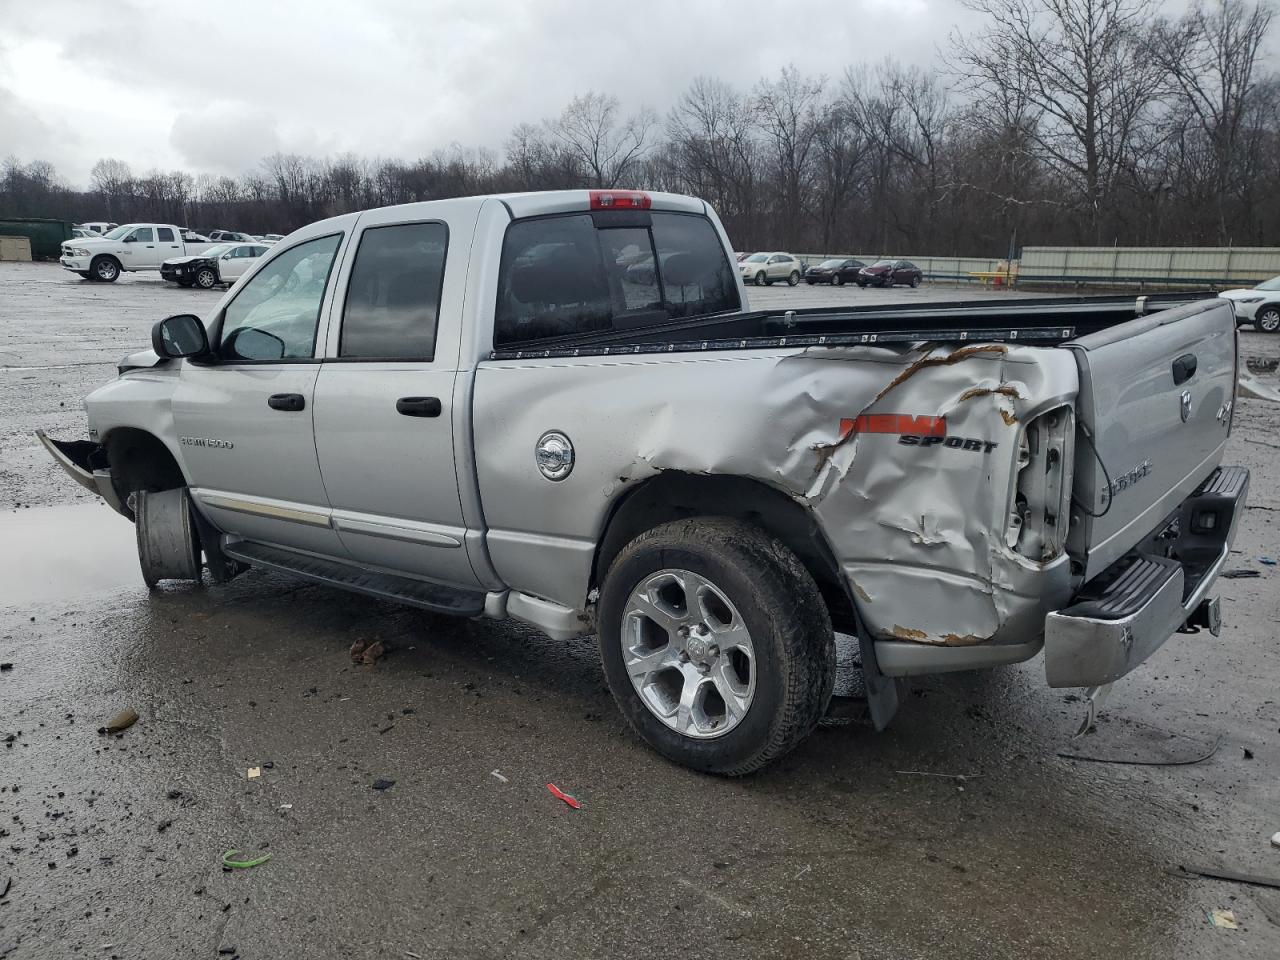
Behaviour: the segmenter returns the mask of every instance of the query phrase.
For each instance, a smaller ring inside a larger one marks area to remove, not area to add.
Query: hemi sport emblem
[[[843,418],[840,423],[840,436],[842,440],[852,433],[870,433],[897,434],[900,445],[928,447],[937,446],[974,452],[990,453],[999,443],[978,438],[951,436],[947,434],[945,417],[898,414],[864,414],[854,418]]]

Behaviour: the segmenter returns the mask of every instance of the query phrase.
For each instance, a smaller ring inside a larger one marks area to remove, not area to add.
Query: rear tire
[[[1256,328],[1263,332],[1273,334],[1280,332],[1280,306],[1267,306],[1258,312],[1255,321]]]
[[[606,680],[624,717],[641,738],[666,758],[694,769],[731,776],[747,774],[786,754],[810,733],[824,713],[833,691],[835,665],[834,632],[817,585],[793,553],[771,536],[743,521],[699,516],[664,524],[637,537],[615,558],[604,581],[600,600],[599,641]]]
[[[831,282],[835,286],[842,286],[845,282],[843,278],[839,273],[834,274]]]
[[[120,263],[115,258],[108,255],[100,255],[92,260],[90,270],[95,280],[103,282],[114,282],[119,278],[121,271]]]
[[[796,271],[792,271],[789,275],[787,279],[789,286],[793,287],[797,285],[800,279],[800,274]]]

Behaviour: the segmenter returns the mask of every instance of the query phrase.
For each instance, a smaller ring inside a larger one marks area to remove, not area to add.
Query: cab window
[[[224,362],[262,362],[313,358],[320,310],[341,236],[336,234],[301,243],[276,257],[254,275],[225,309],[221,326],[219,353]]]
[[[134,231],[132,238],[135,242],[146,243],[154,242],[153,239],[154,234],[152,227],[140,227]]]
[[[169,228],[162,227],[157,229],[158,241],[161,242],[173,242],[175,239],[173,231]]]
[[[499,272],[494,341],[496,346],[595,332],[619,330],[740,309],[736,277],[713,225],[702,215],[656,212],[618,218],[573,214],[513,221],[506,230]]]
[[[446,225],[436,222],[373,227],[363,231],[349,280],[343,312],[339,352],[341,358],[432,361],[447,251],[448,232]]]

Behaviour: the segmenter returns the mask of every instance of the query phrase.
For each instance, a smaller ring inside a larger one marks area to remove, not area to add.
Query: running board
[[[485,610],[485,592],[469,591],[386,573],[376,572],[348,563],[248,541],[223,543],[222,554],[249,565],[291,574],[314,582],[451,615],[466,617],[480,616]]]

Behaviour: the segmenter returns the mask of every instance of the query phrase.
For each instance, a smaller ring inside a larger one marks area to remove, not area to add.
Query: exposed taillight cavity
[[[1037,417],[1024,428],[1019,439],[1016,490],[1006,532],[1006,543],[1013,550],[1035,562],[1049,562],[1063,553],[1069,527],[1069,508],[1074,459],[1074,412],[1070,406],[1061,406]]]
[[[590,190],[590,210],[649,210],[652,205],[652,198],[646,193],[641,191],[623,190]]]

